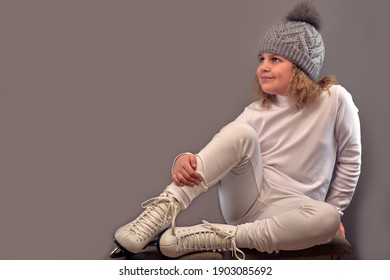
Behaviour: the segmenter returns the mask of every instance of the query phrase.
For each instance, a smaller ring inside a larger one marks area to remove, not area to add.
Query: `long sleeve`
[[[337,207],[340,213],[348,206],[354,194],[360,173],[361,167],[361,146],[360,123],[358,115],[358,110],[354,104],[351,96],[342,86],[337,87],[338,103],[335,127],[335,134],[337,150],[334,174],[326,199],[327,202]]]

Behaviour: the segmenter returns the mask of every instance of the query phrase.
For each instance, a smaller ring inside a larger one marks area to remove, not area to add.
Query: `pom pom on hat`
[[[291,21],[300,21],[308,23],[314,26],[316,30],[320,30],[321,26],[321,22],[319,13],[318,12],[313,6],[311,3],[307,2],[303,2],[298,5],[286,16],[286,20]]]
[[[290,12],[284,20],[267,31],[263,38],[260,42],[258,52],[258,57],[263,53],[273,53],[284,57],[296,65],[312,79],[316,79],[319,75],[323,62],[325,54],[325,50],[323,41],[321,35],[318,30],[320,27],[320,18],[318,13],[314,7],[308,2],[301,2]]]

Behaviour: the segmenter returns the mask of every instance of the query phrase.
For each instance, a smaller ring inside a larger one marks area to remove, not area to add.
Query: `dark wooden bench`
[[[284,260],[293,259],[300,260],[307,259],[338,260],[343,259],[348,255],[352,253],[352,248],[350,243],[338,232],[334,238],[328,243],[301,250],[291,251],[281,251],[278,253],[274,253],[270,254],[265,252],[260,252],[254,249],[241,249],[245,254],[245,260]],[[131,255],[127,255],[118,250],[110,255],[108,259],[137,260],[148,260],[169,259],[161,254],[157,249],[158,248],[152,246],[147,248],[139,254]],[[232,259],[230,252],[198,252],[190,254],[177,258],[181,260],[219,260]]]

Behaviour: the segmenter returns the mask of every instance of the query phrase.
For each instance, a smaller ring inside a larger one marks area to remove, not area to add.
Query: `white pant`
[[[308,197],[287,191],[271,188],[263,178],[263,168],[258,137],[254,129],[247,124],[232,122],[223,128],[211,141],[208,145],[197,154],[197,171],[203,179],[200,185],[192,187],[187,186],[179,187],[173,183],[167,187],[167,191],[173,195],[181,204],[183,208],[187,208],[193,199],[213,185],[219,184],[219,193],[221,208],[225,221],[229,224],[238,225],[236,236],[237,246],[243,248],[255,248],[260,251],[272,252],[282,250],[294,250],[301,249],[327,242],[335,235],[340,223],[340,216],[335,207],[323,202],[314,200]]]

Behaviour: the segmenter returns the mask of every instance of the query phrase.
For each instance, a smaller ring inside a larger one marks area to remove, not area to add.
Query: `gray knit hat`
[[[273,53],[281,56],[287,59],[296,65],[312,79],[317,79],[321,70],[325,54],[324,44],[321,36],[319,32],[320,24],[319,14],[309,2],[302,2],[295,7],[287,16],[284,20],[270,29],[264,36],[259,45],[258,56],[263,53]]]

